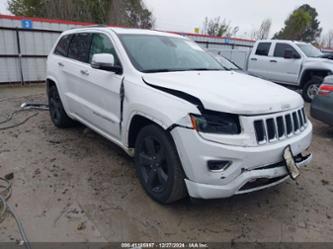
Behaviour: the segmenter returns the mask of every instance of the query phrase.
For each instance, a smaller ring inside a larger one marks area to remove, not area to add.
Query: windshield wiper
[[[153,73],[170,72],[174,72],[191,71],[223,71],[228,69],[217,69],[201,68],[189,68],[187,69],[154,69],[144,70],[141,72],[146,73]]]
[[[207,68],[187,68],[189,69],[178,70],[181,71],[223,71],[228,69],[217,68],[213,69]]]
[[[146,73],[154,73],[167,72],[171,72],[176,70],[164,69],[151,69],[149,70],[144,70],[141,72]]]

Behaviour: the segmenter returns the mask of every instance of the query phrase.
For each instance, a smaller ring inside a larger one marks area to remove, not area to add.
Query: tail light
[[[327,96],[331,94],[332,92],[333,94],[333,84],[329,84],[325,83],[321,85],[319,91],[319,96]]]

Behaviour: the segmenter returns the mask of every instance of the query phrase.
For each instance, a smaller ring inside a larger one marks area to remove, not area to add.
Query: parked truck
[[[306,101],[311,102],[313,98],[317,95],[320,85],[325,77],[333,73],[333,62],[325,58],[322,58],[322,52],[311,44],[301,42],[281,40],[262,40],[256,42],[254,47],[249,56],[247,67],[247,71],[253,74],[261,76],[277,83],[289,85],[303,90],[303,97]]]
[[[261,40],[256,42],[253,48],[247,57],[244,70],[248,71],[251,75],[255,75],[280,84],[286,85],[292,88],[303,90],[303,97],[307,102],[311,102],[313,98],[317,95],[320,85],[326,76],[333,74],[333,61],[323,57],[323,53],[318,49],[312,45],[307,43],[295,41],[281,40]],[[226,55],[222,51],[222,55]],[[232,60],[234,58],[228,58]]]

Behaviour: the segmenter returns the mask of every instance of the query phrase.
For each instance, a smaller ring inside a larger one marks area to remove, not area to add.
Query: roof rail
[[[76,27],[72,28],[72,30],[75,29],[89,28],[100,27],[100,28],[103,27],[110,27],[108,25],[100,24],[96,25],[85,25],[81,27]]]

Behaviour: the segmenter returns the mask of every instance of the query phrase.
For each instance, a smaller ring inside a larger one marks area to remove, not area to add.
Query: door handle
[[[80,72],[82,75],[89,76],[89,74],[88,70],[81,70]]]
[[[252,61],[257,61],[257,59],[255,58],[251,58]]]
[[[271,63],[277,63],[277,61],[275,60],[270,60]]]
[[[64,67],[64,64],[60,62],[58,62],[58,66],[63,67]]]

